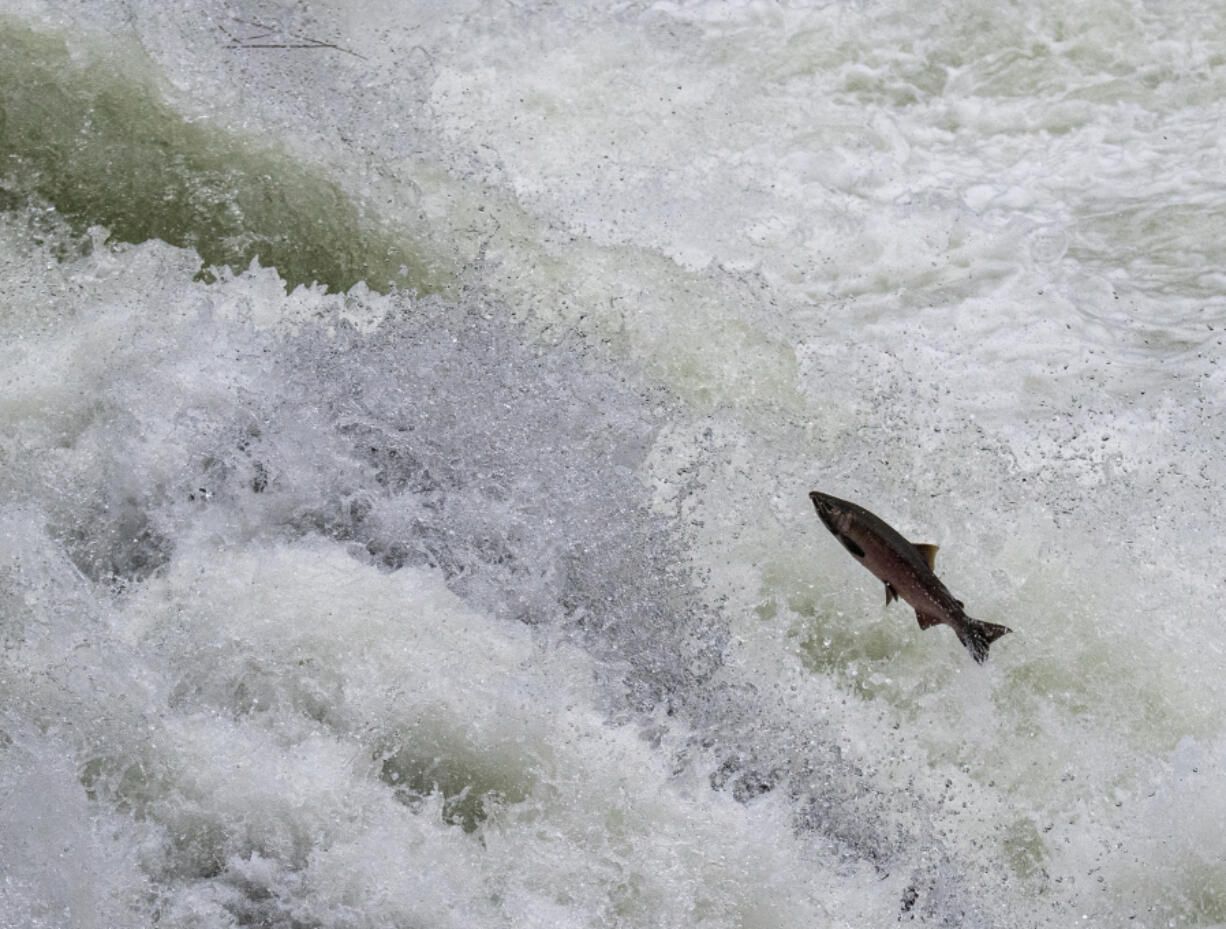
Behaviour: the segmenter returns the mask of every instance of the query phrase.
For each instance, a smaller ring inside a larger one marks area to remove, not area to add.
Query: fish
[[[977,663],[986,662],[991,643],[1012,630],[1006,626],[977,620],[966,615],[963,602],[955,598],[934,572],[936,544],[910,542],[883,520],[860,505],[813,490],[809,495],[822,522],[852,556],[885,584],[886,605],[900,598],[914,608],[919,626],[925,630],[941,624],[949,625]]]

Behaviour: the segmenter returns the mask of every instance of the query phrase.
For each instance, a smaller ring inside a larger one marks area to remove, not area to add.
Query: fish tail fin
[[[968,650],[976,662],[981,663],[985,662],[988,656],[990,643],[1013,630],[1003,625],[979,621],[966,616],[963,626],[957,632],[959,639]]]

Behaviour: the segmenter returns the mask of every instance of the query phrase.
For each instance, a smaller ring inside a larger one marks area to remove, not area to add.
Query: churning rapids
[[[16,0],[0,20],[0,927],[509,927],[1226,926],[1226,635],[1223,631],[1226,192],[1222,185],[1226,31],[1213,4],[808,3],[755,0],[529,3]],[[925,631],[828,537],[807,496],[813,489],[864,503],[907,538],[941,545],[940,574],[976,617],[1011,627],[979,667],[945,626]]]

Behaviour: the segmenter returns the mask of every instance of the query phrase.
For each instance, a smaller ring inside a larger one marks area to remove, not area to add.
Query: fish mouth
[[[833,512],[834,508],[832,500],[829,496],[817,491],[810,491],[809,496],[819,514]]]
[[[834,507],[831,500],[828,496],[817,491],[811,491],[809,496],[814,505],[819,517],[830,531],[838,533],[834,522]]]

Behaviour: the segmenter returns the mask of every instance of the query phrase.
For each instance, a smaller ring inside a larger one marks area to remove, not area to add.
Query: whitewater
[[[1222,626],[1226,460],[1226,8],[1211,2],[661,0],[657,2],[9,0],[0,19],[0,927],[747,927],[1226,927],[1226,633]],[[862,503],[913,541],[940,545],[936,571],[975,618],[1012,627],[979,667],[944,626],[926,630],[830,537],[808,501],[812,489]]]

